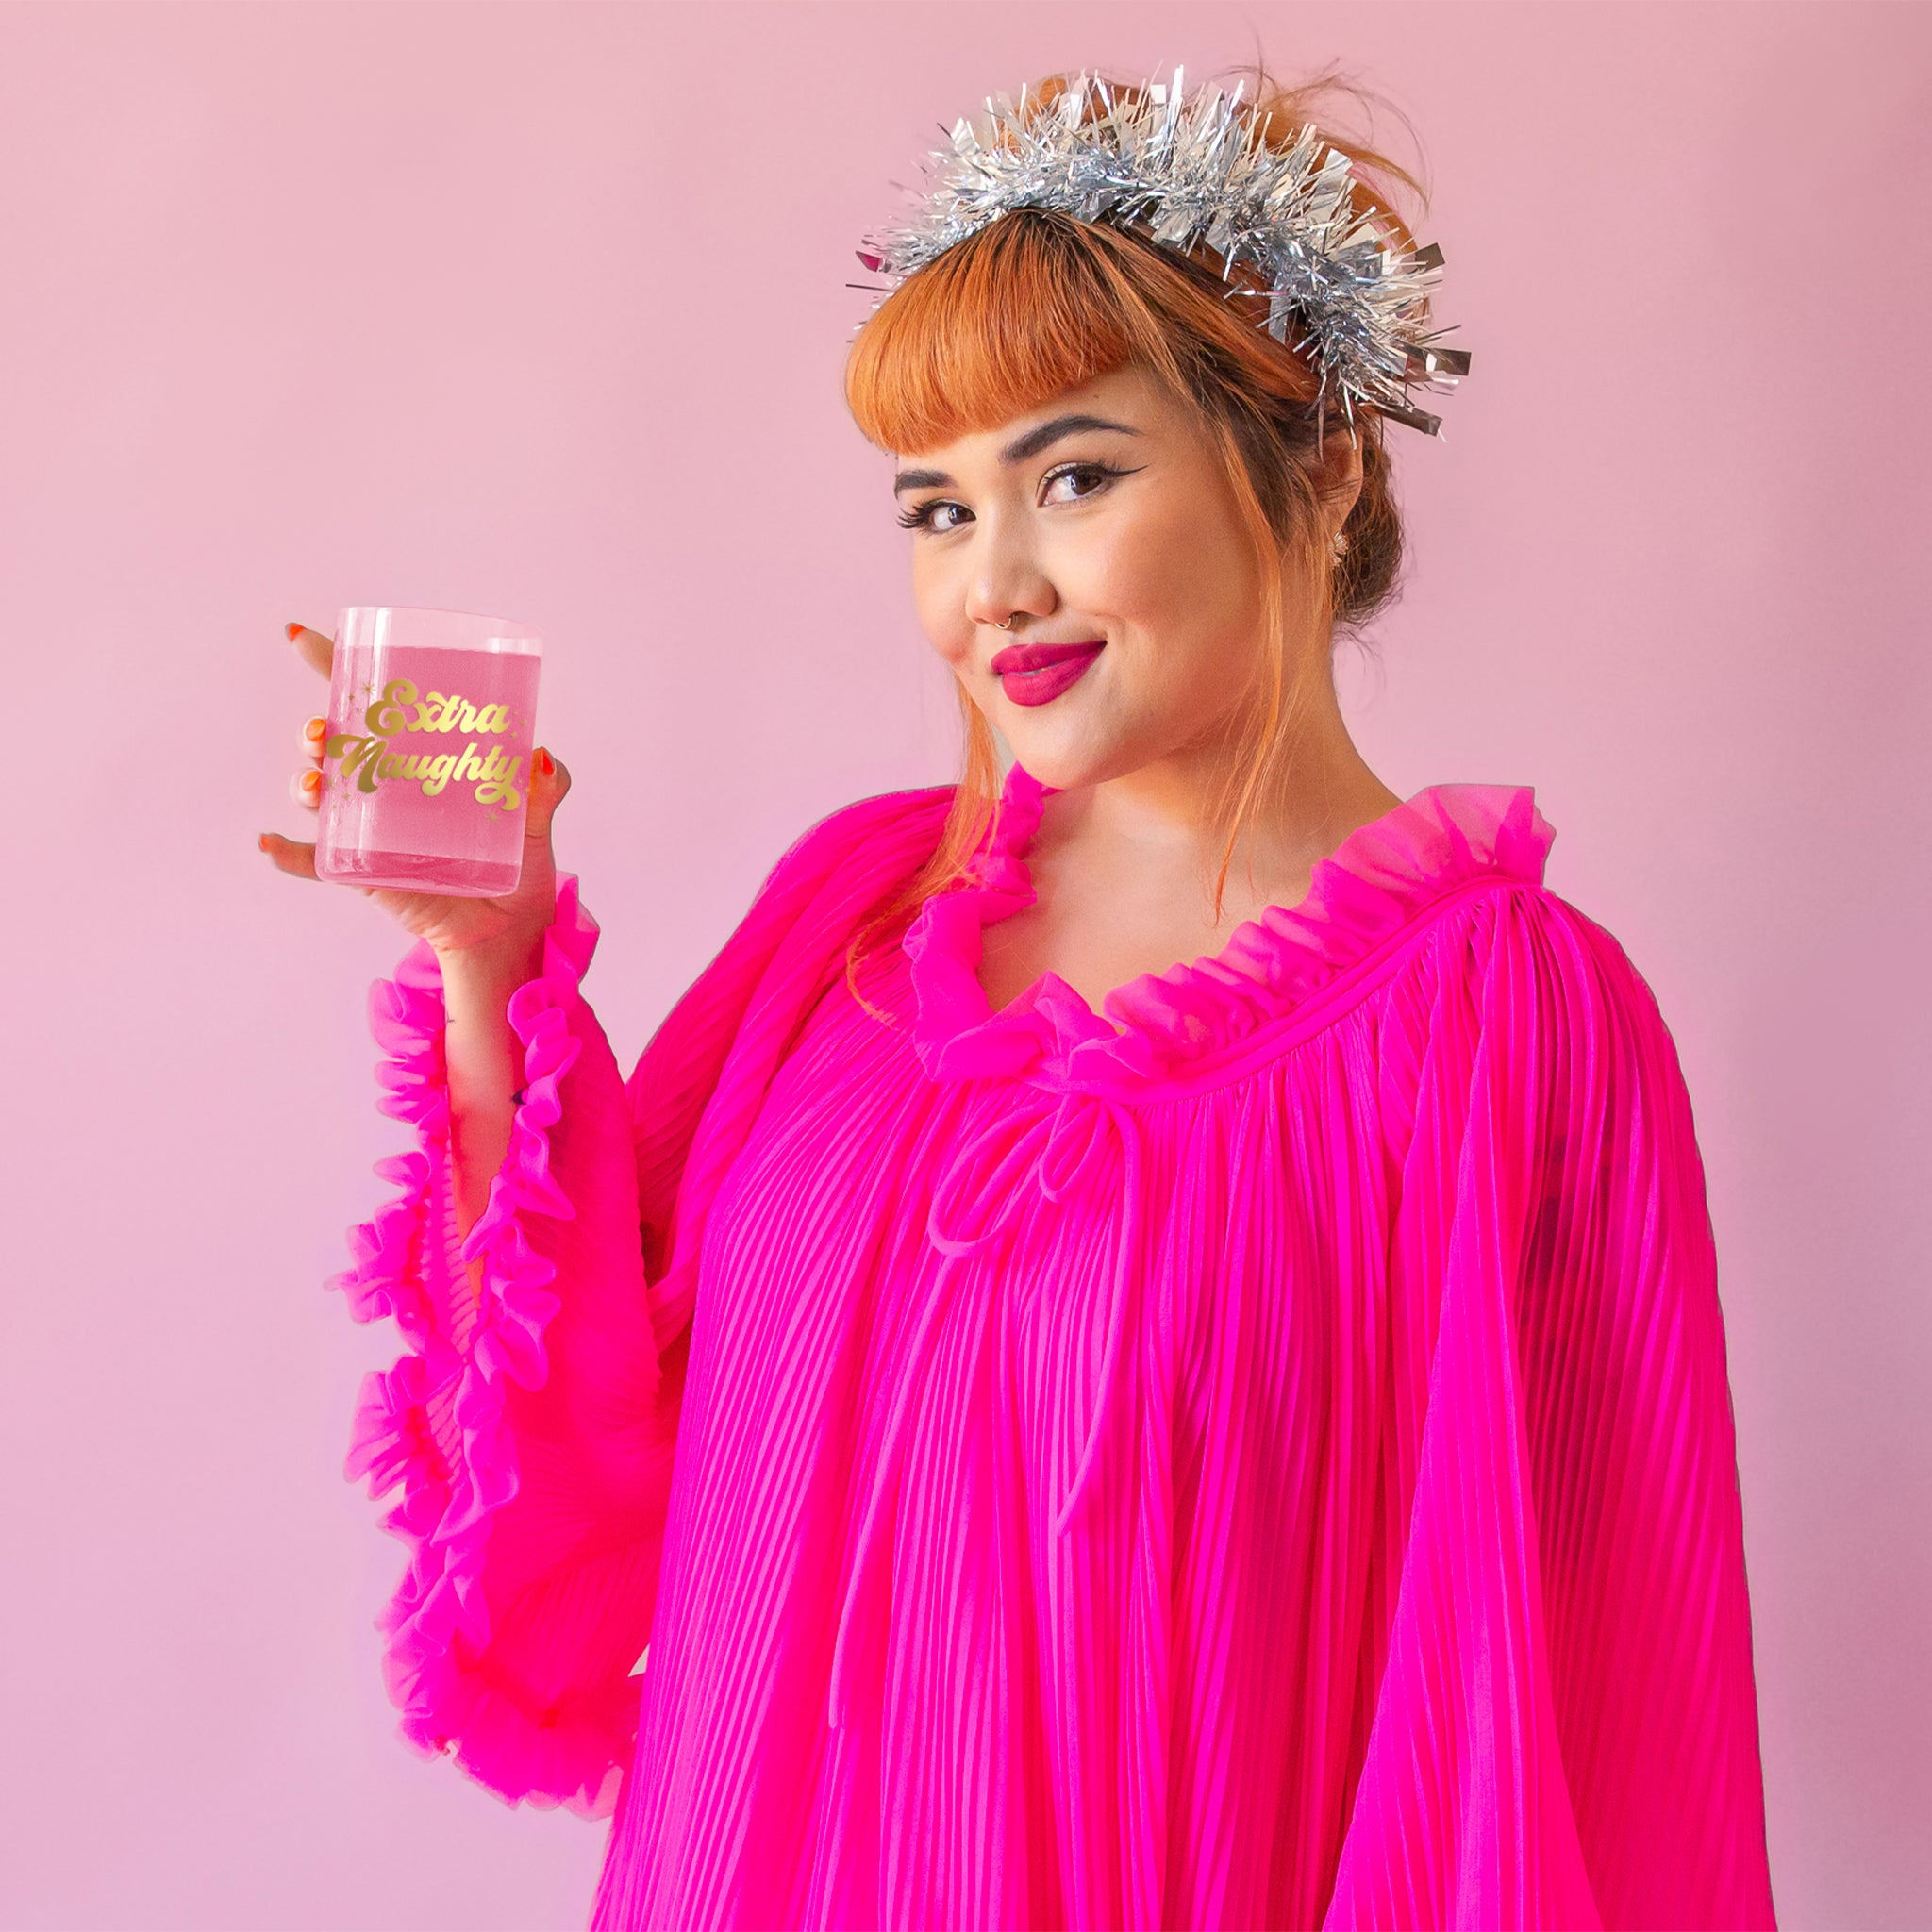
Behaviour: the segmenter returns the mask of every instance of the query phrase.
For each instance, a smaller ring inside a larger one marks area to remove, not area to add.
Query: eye
[[[933,530],[938,533],[946,533],[958,527],[958,523],[936,521],[945,511],[958,511],[967,515],[962,506],[945,499],[933,499],[900,513],[896,521],[902,528]]]
[[[1042,500],[1079,501],[1099,493],[1114,480],[1135,473],[1102,462],[1088,461],[1066,464],[1053,470],[1042,480]],[[1086,486],[1073,488],[1069,493],[1052,500],[1051,493],[1062,481]]]
[[[1081,502],[1100,493],[1115,480],[1138,473],[1138,468],[1121,468],[1100,460],[1065,463],[1047,473],[1041,482],[1041,502]],[[896,521],[904,528],[943,534],[955,532],[973,517],[963,505],[945,499],[933,499],[901,511]],[[1058,499],[1051,494],[1062,482],[1069,487]]]

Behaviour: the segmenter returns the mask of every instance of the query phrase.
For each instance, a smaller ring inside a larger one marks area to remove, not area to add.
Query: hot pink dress
[[[408,1735],[503,1795],[612,1818],[592,1926],[1719,1927],[1773,1925],[1733,1415],[1703,1172],[1675,1050],[1650,991],[1613,938],[1541,884],[1552,833],[1526,787],[1436,785],[1356,833],[1316,869],[1308,898],[1239,927],[1223,952],[1087,1001],[1051,973],[995,1014],[977,981],[981,927],[1031,901],[1024,855],[1048,791],[1017,765],[965,886],[932,897],[860,979],[897,1026],[869,1017],[843,981],[854,924],[934,849],[951,786],[862,799],[804,834],[625,1080],[579,986],[598,933],[564,877],[541,974],[510,999],[527,1082],[486,1214],[454,1238],[438,968],[419,946],[372,1001],[391,1112],[414,1124],[417,1146],[378,1168],[404,1191],[354,1236],[353,1311],[397,1318],[408,1349],[365,1386],[348,1472],[388,1492],[411,1564],[385,1619],[387,1674]]]

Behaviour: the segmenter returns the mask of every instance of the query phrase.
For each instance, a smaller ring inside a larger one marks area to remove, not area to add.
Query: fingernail
[[[268,850],[268,834],[264,833],[258,835],[258,849],[265,854]]]
[[[326,730],[326,721],[319,717],[310,719],[305,725],[305,736],[311,741],[320,741],[325,737]]]
[[[546,748],[539,750],[539,757],[542,773],[546,777],[553,775],[555,771],[555,763]]]
[[[292,643],[304,626],[298,623],[291,622],[285,627],[288,640]]]
[[[318,790],[322,782],[320,772],[310,771],[302,774],[300,781],[305,791]]]

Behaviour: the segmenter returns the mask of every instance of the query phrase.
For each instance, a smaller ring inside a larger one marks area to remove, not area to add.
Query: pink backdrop
[[[393,1350],[321,1291],[403,1130],[376,1116],[362,1000],[402,942],[364,901],[273,874],[253,835],[303,823],[283,791],[318,684],[291,659],[279,626],[356,602],[441,603],[522,615],[550,636],[543,734],[575,771],[559,841],[607,934],[589,990],[627,1065],[792,835],[841,802],[953,775],[957,725],[944,676],[914,627],[884,472],[841,412],[840,362],[867,302],[851,251],[942,119],[1056,66],[1346,62],[1410,113],[1431,158],[1450,294],[1475,365],[1440,447],[1397,432],[1414,551],[1408,595],[1341,673],[1365,754],[1404,796],[1433,781],[1530,782],[1558,834],[1549,882],[1618,935],[1657,991],[1684,1058],[1711,1185],[1740,1447],[1775,1887],[1788,1927],[1932,1924],[1927,1602],[1927,731],[1925,625],[1928,12],[1920,7],[985,5],[960,6],[17,6],[0,14],[0,551],[11,723],[5,1340],[4,1921],[16,1927],[574,1926],[587,1910],[604,1828],[500,1805],[393,1739],[370,1623],[402,1559],[340,1471],[358,1373]]]

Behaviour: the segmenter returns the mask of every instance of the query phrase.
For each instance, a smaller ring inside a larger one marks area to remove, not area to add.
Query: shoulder
[[[950,783],[868,795],[838,808],[810,823],[790,844],[769,871],[759,895],[794,893],[854,874],[882,877],[891,872],[908,872],[925,858],[936,845],[958,789]]]
[[[1436,1024],[1458,1024],[1506,1049],[1538,1056],[1569,1045],[1594,1053],[1668,1048],[1671,1039],[1654,991],[1618,937],[1574,904],[1539,881],[1498,877],[1427,916],[1430,927],[1403,976],[1397,1001],[1422,1031]]]
[[[1574,904],[1542,883],[1497,876],[1433,915],[1432,949],[1439,963],[1490,977],[1568,975],[1601,973],[1646,986],[1631,957],[1614,934]]]
[[[954,783],[869,794],[838,808],[810,824],[793,843],[794,851],[812,843],[845,847],[896,825],[941,824],[958,790]]]

